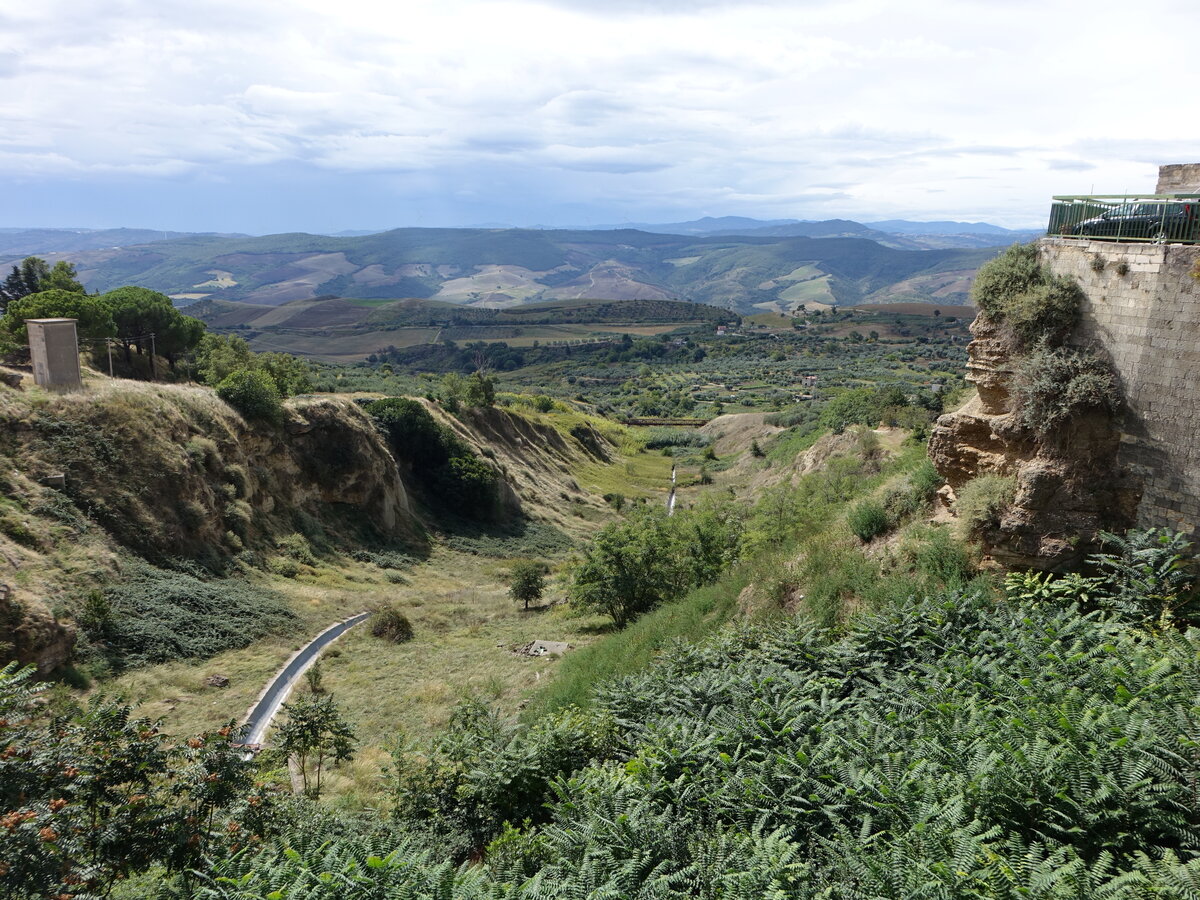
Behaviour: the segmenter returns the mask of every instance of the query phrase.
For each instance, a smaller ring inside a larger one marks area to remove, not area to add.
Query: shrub
[[[382,569],[402,569],[409,568],[416,563],[414,558],[406,554],[395,551],[372,551],[360,549],[353,552],[352,556],[357,561],[370,563]]]
[[[318,564],[308,540],[302,534],[294,533],[278,540],[277,547],[283,554],[301,564],[313,566]]]
[[[1015,495],[1016,477],[987,474],[977,477],[966,484],[957,492],[957,510],[961,532],[964,537],[973,536],[983,529],[997,525],[1003,513],[1011,504]]]
[[[451,458],[436,474],[436,483],[443,498],[451,503],[456,512],[469,517],[492,514],[498,496],[496,489],[499,475],[493,467],[473,456],[457,456]]]
[[[398,644],[412,640],[415,636],[413,627],[407,616],[392,605],[386,605],[376,610],[369,620],[370,630],[373,635]]]
[[[672,447],[692,447],[699,448],[708,446],[711,442],[710,438],[693,429],[662,427],[656,427],[649,430],[649,435],[644,442],[645,448],[651,450]]]
[[[237,369],[218,384],[216,390],[218,396],[248,418],[276,422],[282,419],[281,394],[276,384],[269,374],[259,369]]]
[[[912,490],[916,496],[920,497],[926,502],[931,502],[938,491],[945,482],[930,460],[925,458],[910,475],[909,480]]]
[[[289,578],[295,578],[301,571],[300,563],[290,557],[284,556],[277,556],[270,559],[267,564],[268,570],[274,574]]]
[[[364,409],[388,435],[390,444],[399,459],[422,471],[435,468],[443,464],[450,456],[451,435],[439,424],[422,404],[415,400],[404,398],[390,398],[369,403]]]
[[[948,528],[927,526],[913,531],[915,539],[905,549],[917,572],[939,586],[960,589],[975,576],[977,569],[975,557],[968,548],[955,539]]]
[[[247,534],[253,519],[253,511],[249,504],[241,499],[226,504],[224,511],[224,520],[231,530],[243,537]]]
[[[1103,608],[1135,624],[1169,624],[1173,619],[1195,620],[1197,611],[1197,573],[1193,546],[1184,535],[1165,529],[1129,530],[1124,536],[1105,532],[1100,533],[1108,552],[1093,555],[1088,559],[1100,572],[1099,604]]]
[[[1040,437],[1044,437],[1081,413],[1092,411],[1114,414],[1120,408],[1120,393],[1115,374],[1105,361],[1091,352],[1063,348],[1053,349],[1040,349],[1021,359],[1017,366],[1014,382],[1015,410],[1017,421]]]
[[[189,440],[185,446],[185,451],[191,461],[199,466],[207,468],[215,472],[221,468],[222,460],[219,450],[215,442],[211,439],[197,436]]]
[[[115,667],[144,665],[181,658],[206,658],[228,649],[239,648],[294,621],[295,617],[282,598],[273,592],[233,579],[203,581],[190,575],[160,570],[140,564],[128,582],[105,589],[104,600],[111,611],[105,637],[110,655],[114,657]]]
[[[1055,276],[1038,263],[1035,245],[1012,245],[1005,253],[981,266],[972,288],[972,300],[993,322],[1006,324],[1019,342],[1026,345],[1060,342],[1074,326],[1083,297],[1082,291],[1074,281],[1063,276]]]
[[[890,526],[888,513],[879,502],[870,499],[861,501],[850,509],[847,520],[850,530],[864,542],[868,542],[874,538],[886,532]]]

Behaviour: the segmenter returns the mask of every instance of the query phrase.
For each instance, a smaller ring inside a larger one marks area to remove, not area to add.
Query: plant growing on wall
[[[1039,348],[1018,361],[1015,380],[1016,416],[1019,423],[1041,437],[1046,436],[1075,416],[1088,411],[1115,413],[1120,407],[1120,390],[1114,373],[1109,365],[1091,351],[1062,348],[1053,349]]]
[[[972,298],[978,308],[993,322],[1004,325],[1011,333],[1019,347],[1060,344],[1074,327],[1084,295],[1073,279],[1052,274],[1038,262],[1036,247],[1031,244],[1012,246],[1004,253],[981,267],[971,291]]]

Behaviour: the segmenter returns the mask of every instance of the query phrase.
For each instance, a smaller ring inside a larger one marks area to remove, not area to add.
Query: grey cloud
[[[1052,170],[1079,171],[1088,171],[1097,168],[1096,164],[1080,160],[1064,160],[1054,159],[1047,162],[1048,168]]]

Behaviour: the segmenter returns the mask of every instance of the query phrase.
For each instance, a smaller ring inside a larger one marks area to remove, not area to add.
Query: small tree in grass
[[[524,560],[516,562],[510,573],[509,595],[516,602],[523,602],[525,611],[529,609],[530,603],[538,601],[542,598],[544,591],[544,581],[547,568],[544,563],[534,560]]]
[[[331,695],[320,696],[302,695],[292,703],[283,705],[288,718],[279,729],[279,746],[287,755],[295,757],[300,770],[304,793],[315,798],[320,796],[323,767],[329,757],[338,762],[353,759],[354,730],[343,718]]]

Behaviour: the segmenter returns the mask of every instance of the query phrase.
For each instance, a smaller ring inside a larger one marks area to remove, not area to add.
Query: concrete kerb
[[[309,642],[294,653],[262,690],[243,718],[239,730],[241,734],[240,742],[250,745],[260,744],[268,727],[300,677],[318,658],[322,650],[351,628],[365,620],[371,613],[363,612],[329,626]]]

